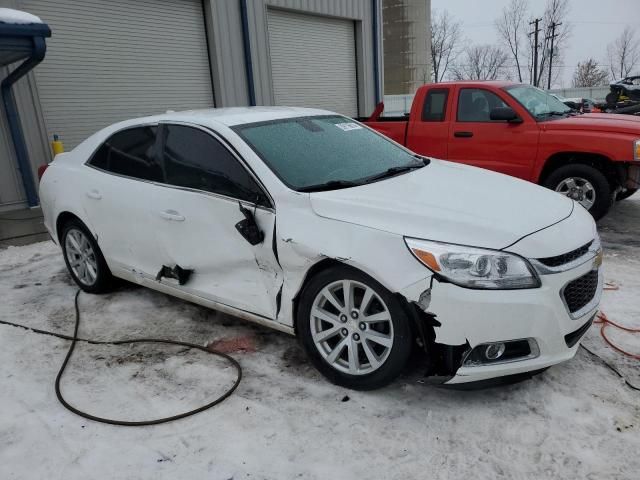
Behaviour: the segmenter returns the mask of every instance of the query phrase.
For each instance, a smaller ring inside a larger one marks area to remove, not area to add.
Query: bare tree
[[[631,75],[633,70],[640,62],[640,40],[636,39],[634,31],[628,25],[615,41],[608,45],[607,50],[610,66],[611,74],[614,80],[621,79]]]
[[[462,59],[463,63],[459,65],[452,66],[453,77],[457,80],[493,80],[507,76],[506,67],[508,59],[508,54],[498,46],[490,45],[475,45],[467,49]]]
[[[443,80],[449,69],[451,64],[458,58],[460,42],[462,39],[460,23],[454,20],[446,10],[442,12],[432,11],[431,32],[431,48],[432,76],[434,82],[439,82]]]
[[[608,72],[600,68],[594,59],[589,59],[583,62],[579,62],[575,70],[573,78],[573,87],[593,87],[607,84],[608,76]]]
[[[523,55],[526,57],[528,53],[525,48],[526,42],[526,35],[528,12],[528,4],[527,0],[511,0],[510,4],[503,8],[500,17],[496,20],[495,25],[497,32],[502,43],[509,52],[515,64],[514,69],[519,82],[523,82],[523,69],[522,65],[526,64]]]
[[[549,67],[553,68],[559,65],[564,47],[570,35],[570,24],[567,20],[569,12],[569,7],[568,0],[548,0],[546,6],[543,17],[543,36],[541,40],[538,75],[534,85],[544,85],[543,79],[547,77]],[[552,70],[552,79],[556,78],[555,77]],[[553,40],[553,53],[551,48]]]

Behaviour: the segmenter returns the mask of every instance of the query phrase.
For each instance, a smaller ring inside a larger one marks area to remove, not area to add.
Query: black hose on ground
[[[161,424],[190,416],[218,405],[232,394],[241,382],[242,374],[242,369],[239,363],[229,355],[192,343],[172,340],[148,338],[119,340],[113,341],[101,341],[79,338],[78,333],[81,315],[78,300],[81,289],[76,292],[74,301],[75,309],[75,324],[74,331],[72,336],[30,327],[6,321],[0,319],[0,324],[7,325],[66,340],[71,341],[69,349],[55,379],[55,390],[57,398],[63,406],[72,412],[87,419],[108,424],[122,426],[144,426]],[[78,409],[69,403],[64,397],[61,390],[60,383],[68,363],[74,351],[75,346],[78,341],[99,345],[121,345],[147,343],[153,343],[175,345],[201,350],[206,353],[222,357],[234,366],[237,372],[237,377],[233,385],[224,393],[207,404],[192,410],[168,417],[143,421],[125,421],[100,417],[91,414]]]

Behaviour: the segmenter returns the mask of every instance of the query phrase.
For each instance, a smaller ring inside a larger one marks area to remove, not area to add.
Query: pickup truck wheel
[[[319,273],[306,285],[301,295],[296,320],[298,337],[315,367],[332,383],[356,390],[373,390],[387,385],[399,376],[406,364],[412,349],[412,340],[410,324],[398,299],[379,283],[364,273],[346,266],[337,266]]]
[[[637,192],[638,189],[624,189],[617,194],[616,198],[617,202],[628,198]]]
[[[544,182],[544,186],[575,200],[590,212],[594,219],[598,220],[607,213],[613,202],[613,197],[610,185],[604,174],[592,166],[580,164],[571,164],[559,168],[551,173]]]

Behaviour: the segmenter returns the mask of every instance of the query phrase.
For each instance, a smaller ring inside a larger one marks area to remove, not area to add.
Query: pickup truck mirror
[[[495,107],[490,112],[490,120],[502,121],[506,121],[510,123],[522,123],[522,120],[512,108],[508,107]]]

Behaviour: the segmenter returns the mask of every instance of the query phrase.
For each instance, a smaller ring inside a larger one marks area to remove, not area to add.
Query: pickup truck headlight
[[[457,285],[468,288],[483,289],[523,289],[540,287],[540,280],[532,267],[527,260],[517,255],[497,250],[491,250],[445,243],[405,238],[406,245],[417,259],[436,274]]]
[[[640,139],[634,141],[634,160],[639,161],[640,161]]]

